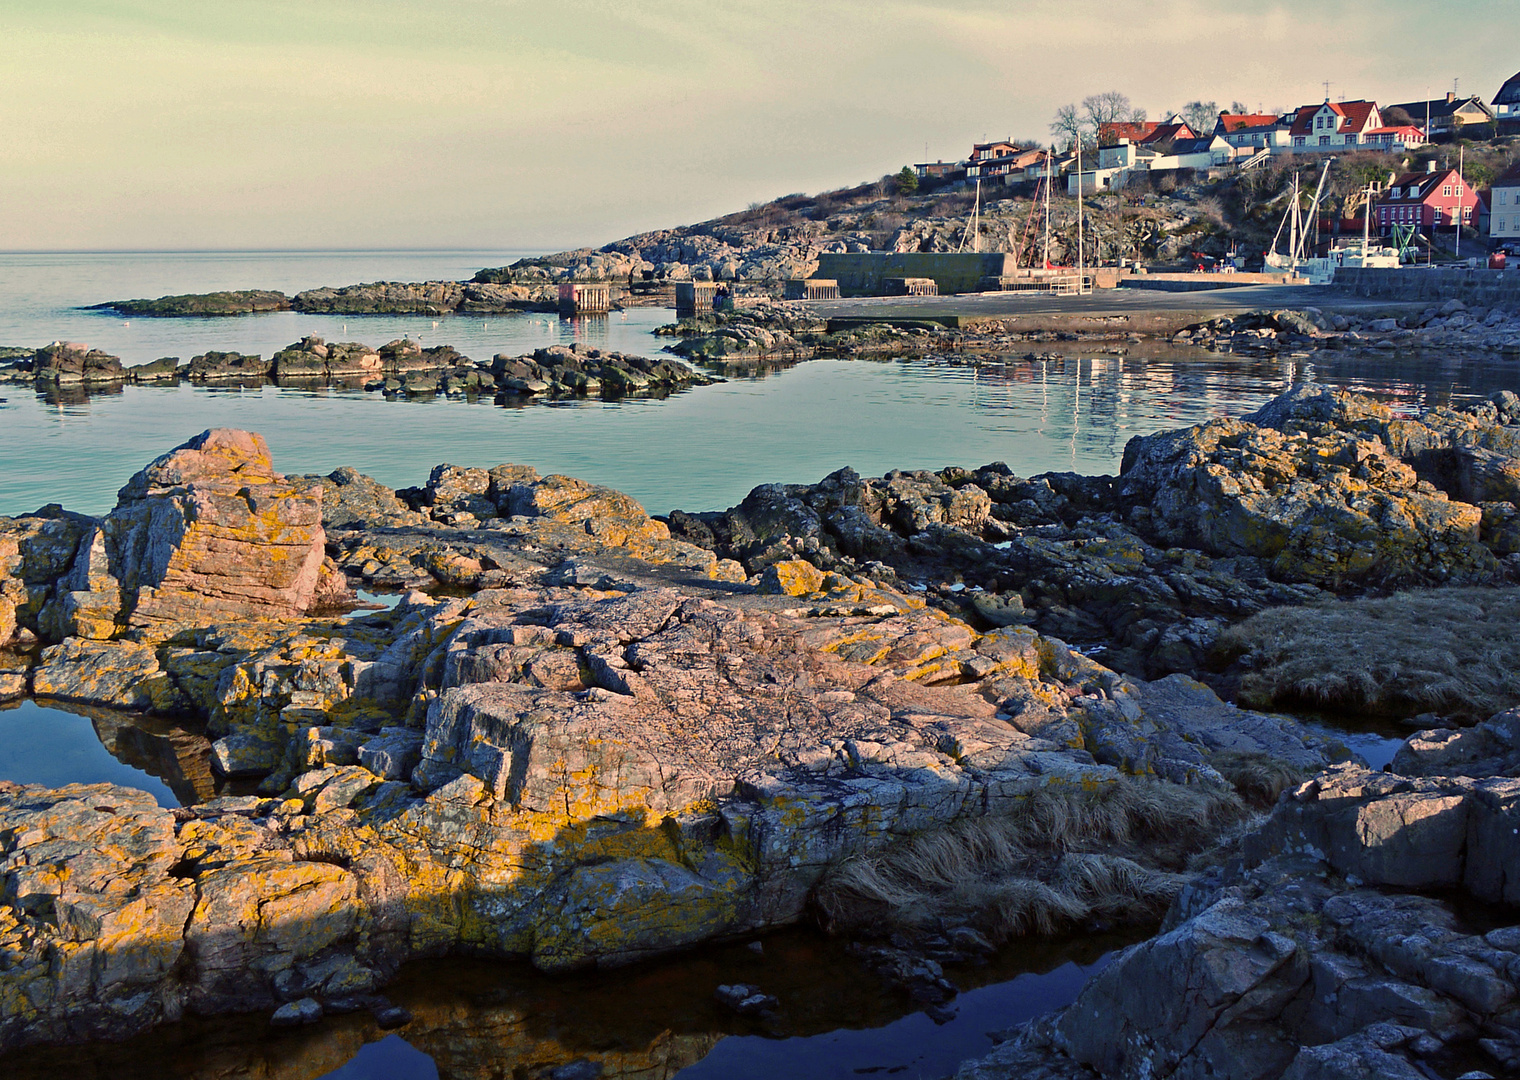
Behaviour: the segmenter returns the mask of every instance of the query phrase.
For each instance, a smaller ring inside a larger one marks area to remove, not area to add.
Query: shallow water
[[[638,498],[651,513],[725,508],[763,482],[810,483],[845,465],[872,476],[894,468],[938,468],[1003,460],[1022,476],[1047,471],[1116,472],[1129,437],[1250,411],[1299,380],[1314,378],[1379,394],[1410,413],[1433,402],[1466,401],[1513,383],[1512,366],[1439,359],[1262,361],[1165,348],[1121,357],[1071,353],[1045,360],[1014,359],[981,369],[931,360],[815,360],[769,374],[694,389],[663,399],[592,400],[500,408],[489,399],[390,400],[361,390],[261,387],[256,389],[130,386],[65,405],[23,386],[0,389],[0,513],[23,513],[50,501],[97,515],[111,509],[117,489],[146,462],[208,426],[234,426],[262,432],[281,471],[324,473],[349,464],[393,487],[422,484],[435,463],[488,467],[511,461],[612,485]],[[644,308],[629,315],[652,328],[667,314]]]
[[[1023,475],[1045,471],[1114,472],[1129,437],[1251,410],[1297,381],[1314,379],[1383,396],[1408,412],[1520,385],[1516,362],[1437,356],[1257,360],[1149,346],[1119,356],[1069,349],[1051,361],[1011,356],[990,369],[930,361],[813,361],[765,376],[696,389],[667,398],[497,408],[492,399],[388,400],[359,390],[260,387],[255,389],[130,386],[105,394],[50,397],[20,385],[0,389],[0,514],[24,513],[50,501],[90,514],[108,511],[121,484],[148,460],[209,426],[237,426],[264,433],[282,470],[301,474],[352,465],[394,487],[420,484],[437,463],[490,467],[510,460],[611,485],[637,497],[652,512],[724,508],[762,482],[810,483],[847,464],[866,476],[897,468],[936,468],[1003,460]],[[428,344],[451,343],[478,360],[568,340],[652,355],[666,343],[649,332],[674,317],[667,309],[637,308],[602,319],[562,320],[552,316],[332,317],[285,313],[227,318],[125,320],[76,306],[132,296],[241,287],[301,288],[379,279],[461,278],[514,257],[504,253],[212,253],[197,255],[0,255],[0,343],[35,345],[58,338],[82,340],[134,362],[217,349],[268,354],[308,333],[378,344],[405,333]]]
[[[899,994],[882,988],[836,941],[802,927],[765,936],[760,956],[741,943],[699,949],[670,959],[629,969],[548,977],[518,963],[458,959],[412,963],[384,992],[413,1013],[413,1022],[389,1036],[378,1030],[366,1012],[333,1017],[296,1031],[270,1031],[264,1015],[186,1021],[121,1044],[23,1051],[5,1058],[10,1080],[53,1080],[63,1062],[70,1077],[127,1080],[167,1077],[188,1080],[396,1080],[540,1076],[579,1059],[602,1066],[604,1080],[621,1077],[744,1080],[790,1076],[808,1080],[845,1080],[859,1075],[944,1076],[966,1058],[989,1052],[996,1043],[988,1035],[1070,1002],[1082,984],[1137,935],[1014,941],[986,967],[946,968],[963,993],[948,1005],[955,1016],[938,1025]],[[782,1003],[774,1018],[748,1021],[725,1011],[712,998],[717,985],[737,981],[756,983]]]
[[[173,807],[200,801],[215,795],[209,759],[209,743],[203,737],[162,720],[114,710],[23,700],[0,705],[0,780],[55,787],[73,783],[114,783],[150,792],[162,806]]]

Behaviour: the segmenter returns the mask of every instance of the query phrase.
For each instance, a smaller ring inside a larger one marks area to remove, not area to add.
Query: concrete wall
[[[1468,304],[1490,306],[1497,304],[1509,307],[1520,306],[1520,270],[1501,270],[1450,268],[1353,268],[1341,267],[1336,270],[1334,284],[1360,296],[1405,301],[1425,301],[1438,302],[1456,298]]]
[[[942,295],[977,291],[983,278],[1010,275],[1015,271],[1015,257],[1008,253],[901,253],[872,252],[851,254],[820,254],[816,278],[837,279],[841,296],[881,296],[884,278],[928,278],[934,281]]]

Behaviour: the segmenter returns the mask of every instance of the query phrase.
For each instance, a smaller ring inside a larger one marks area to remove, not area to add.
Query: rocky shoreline
[[[394,314],[440,315],[458,313],[501,314],[558,310],[558,295],[556,286],[520,286],[475,282],[433,281],[425,282],[378,282],[307,290],[292,296],[273,290],[244,290],[111,301],[91,306],[88,310],[109,310],[128,317],[223,317],[281,311],[347,315]]]
[[[204,723],[217,773],[257,790],[168,811],[134,790],[106,785],[0,789],[0,1046],[126,1036],[185,1015],[279,1009],[299,1019],[368,999],[409,959],[454,954],[525,957],[547,972],[616,965],[816,917],[860,938],[870,967],[931,1007],[950,994],[933,957],[968,956],[1027,929],[1149,920],[1170,904],[1166,934],[1125,953],[1060,1020],[1031,1027],[968,1075],[1160,1075],[1299,1076],[1326,1055],[1511,1053],[1509,938],[1412,890],[1461,887],[1501,910],[1514,903],[1508,818],[1515,759],[1509,720],[1413,737],[1390,774],[1366,772],[1326,730],[1227,704],[1198,675],[1230,694],[1249,661],[1220,644],[1223,631],[1269,606],[1334,603],[1407,585],[1506,587],[1520,568],[1520,397],[1403,420],[1368,398],[1303,385],[1249,417],[1133,439],[1119,477],[1015,476],[1003,465],[761,487],[729,512],[652,518],[620,492],[510,464],[489,470],[437,466],[423,487],[393,491],[348,468],[324,477],[281,476],[258,435],[209,431],[158,459],[126,483],[114,512],[98,520],[51,507],[0,524],[0,691],[145,710]],[[927,842],[959,859],[1012,828],[1016,850],[979,870],[1001,889],[992,909],[906,855]],[[393,610],[340,619],[358,585],[411,590]],[[1426,926],[1417,960],[1368,950],[1404,923]],[[290,351],[330,365],[335,350],[311,339]],[[886,882],[917,897],[915,913],[895,914]],[[1196,965],[1230,977],[1199,989]],[[1320,1005],[1321,982],[1348,1004]]]
[[[449,345],[426,347],[408,339],[398,339],[376,348],[356,342],[327,343],[323,338],[308,336],[265,358],[260,355],[215,351],[193,357],[188,363],[171,356],[146,364],[126,368],[119,358],[79,343],[58,342],[0,365],[0,382],[29,383],[44,391],[99,388],[133,384],[257,385],[267,381],[284,386],[347,385],[392,396],[431,397],[439,393],[524,399],[598,396],[607,398],[668,393],[717,381],[684,363],[575,346],[548,346],[520,356],[498,354],[489,362],[471,360]]]

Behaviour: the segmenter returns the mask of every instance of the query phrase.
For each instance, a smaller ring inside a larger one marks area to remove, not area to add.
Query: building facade
[[[1396,178],[1376,205],[1376,220],[1381,234],[1388,235],[1396,225],[1414,225],[1419,232],[1430,233],[1441,230],[1454,230],[1459,221],[1463,226],[1475,226],[1482,204],[1480,195],[1466,183],[1456,169],[1438,169],[1423,173],[1408,173]]]
[[[1489,124],[1495,117],[1489,106],[1478,97],[1460,98],[1450,91],[1441,99],[1401,103],[1383,107],[1384,115],[1398,111],[1406,115],[1410,124],[1423,128],[1431,139],[1446,139],[1458,135],[1463,127]]]
[[[1520,72],[1505,82],[1493,100],[1492,107],[1499,135],[1520,134]]]
[[[1520,241],[1520,165],[1516,165],[1496,179],[1490,188],[1488,202],[1489,236],[1497,241]]]
[[[1327,100],[1322,104],[1303,106],[1296,113],[1290,131],[1290,151],[1297,153],[1322,152],[1344,152],[1368,147],[1364,138],[1368,132],[1384,127],[1379,109],[1375,102],[1363,100],[1334,103]]]

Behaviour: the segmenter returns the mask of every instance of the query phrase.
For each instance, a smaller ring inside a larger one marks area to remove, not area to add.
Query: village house
[[[1002,183],[1009,186],[1028,183],[1034,183],[1045,176],[1048,167],[1053,176],[1061,171],[1053,156],[1043,149],[1027,149],[1007,159],[1002,159],[1006,166],[1001,175]]]
[[[1402,152],[1425,145],[1428,141],[1423,130],[1419,127],[1407,125],[1387,125],[1382,127],[1372,128],[1364,132],[1362,143],[1365,148],[1379,150],[1386,152]]]
[[[1004,140],[986,143],[973,144],[972,151],[967,161],[967,166],[973,166],[983,162],[1010,156],[1019,152],[1023,148],[1009,140]]]
[[[1493,100],[1492,107],[1499,135],[1507,135],[1520,134],[1520,73],[1517,73],[1505,82]]]
[[[1488,195],[1489,235],[1495,240],[1520,240],[1520,164],[1513,166],[1493,182]]]
[[[1269,114],[1255,114],[1220,112],[1213,134],[1223,139],[1234,150],[1237,157],[1248,156],[1262,149],[1288,148],[1291,144],[1291,118]]]
[[[1122,139],[1136,145],[1162,125],[1159,121],[1115,121],[1100,124],[1097,133],[1097,140],[1100,147],[1118,145]]]
[[[1003,183],[1023,182],[1025,170],[1032,165],[1043,163],[1045,151],[1039,148],[1016,149],[996,157],[973,155],[966,165],[966,174],[968,179],[980,178],[984,179],[1001,178]]]
[[[1206,169],[1224,166],[1232,162],[1234,154],[1230,144],[1221,136],[1212,133],[1205,136],[1175,140],[1162,153],[1158,153],[1151,161],[1149,167],[1152,171],[1164,171],[1178,169]]]
[[[965,165],[960,162],[946,162],[942,160],[937,162],[914,164],[913,169],[920,180],[932,180],[937,181],[952,180],[965,175]]]
[[[1401,103],[1387,106],[1382,110],[1386,120],[1389,113],[1401,112],[1408,117],[1408,122],[1423,129],[1429,139],[1455,137],[1464,126],[1488,124],[1495,119],[1492,110],[1478,96],[1460,99],[1451,91],[1442,99]]]
[[[1176,117],[1160,124],[1138,141],[1141,146],[1156,147],[1172,143],[1176,141],[1196,139],[1198,135],[1188,124]]]
[[[1481,198],[1463,179],[1456,169],[1436,167],[1436,162],[1431,162],[1431,170],[1424,173],[1407,173],[1394,179],[1384,196],[1376,203],[1376,218],[1380,233],[1387,236],[1396,225],[1414,225],[1417,230],[1429,234],[1433,230],[1454,229],[1459,220],[1464,225],[1474,225],[1476,215],[1483,205]]]
[[[1351,148],[1360,149],[1366,145],[1365,137],[1369,132],[1384,128],[1379,109],[1375,102],[1363,100],[1332,103],[1327,99],[1322,105],[1305,105],[1297,110],[1290,131],[1290,145],[1284,149],[1295,153],[1314,152],[1343,152]]]

